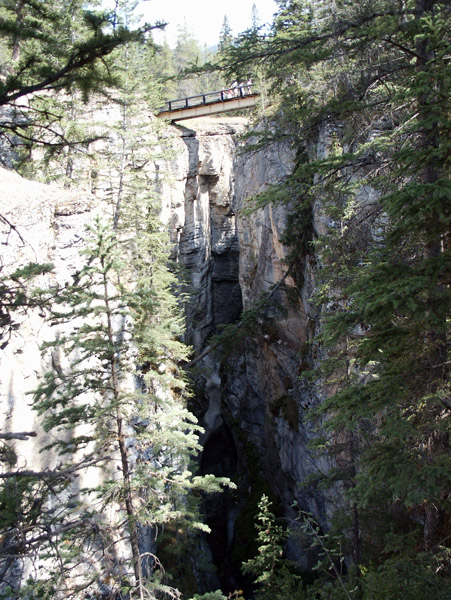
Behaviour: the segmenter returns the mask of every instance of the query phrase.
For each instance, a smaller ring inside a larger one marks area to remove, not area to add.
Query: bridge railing
[[[245,84],[236,86],[218,91],[202,94],[181,99],[172,100],[166,102],[163,111],[173,111],[214,103],[226,101],[255,94],[256,92],[252,91],[252,85]]]

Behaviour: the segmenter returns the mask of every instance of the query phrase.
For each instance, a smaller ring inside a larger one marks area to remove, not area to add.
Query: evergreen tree
[[[258,10],[256,5],[255,2],[252,6],[251,13],[251,30],[255,32],[258,30],[259,26],[259,21]]]
[[[173,52],[166,39],[165,39],[162,45],[160,45],[149,63],[149,69],[152,74],[154,79],[159,82],[162,88],[164,99],[176,99],[177,95],[177,84],[175,80],[176,73],[173,58]]]
[[[199,79],[200,89],[204,92],[218,91],[225,87],[227,84],[221,74],[215,71],[211,71],[201,70],[198,75]],[[215,60],[216,50],[208,49],[206,45],[204,45],[202,56],[202,64],[205,65]]]
[[[31,285],[37,276],[51,272],[54,267],[50,264],[42,264],[30,263],[22,268],[19,268],[10,274],[0,275],[0,295],[1,299],[0,308],[0,349],[3,350],[7,345],[14,331],[17,327],[16,319],[18,313],[25,313],[30,309],[38,307],[42,308],[39,298],[35,297],[31,289]],[[11,231],[16,230],[15,226],[5,219],[0,214],[0,219],[5,221]],[[1,266],[0,273],[4,269]]]
[[[263,495],[259,504],[259,512],[256,518],[257,537],[259,545],[257,556],[242,565],[243,573],[248,573],[253,575],[258,586],[255,597],[259,600],[284,600],[288,598],[304,600],[305,596],[300,576],[290,571],[289,562],[283,558],[283,546],[289,536],[288,532],[281,526],[276,524],[275,515],[270,511],[271,505],[267,496]]]
[[[34,395],[34,406],[43,418],[44,428],[51,433],[53,440],[47,447],[57,452],[65,472],[70,473],[79,465],[95,465],[105,472],[98,485],[92,472],[82,471],[82,488],[80,494],[72,481],[69,498],[59,493],[53,502],[59,504],[61,525],[65,533],[62,539],[52,539],[54,553],[62,559],[62,571],[53,574],[51,585],[62,595],[74,589],[93,589],[105,585],[113,595],[120,589],[132,598],[140,598],[156,586],[163,592],[171,592],[161,582],[150,578],[156,560],[141,551],[144,529],[172,522],[191,527],[204,527],[195,517],[196,504],[190,493],[197,489],[218,491],[220,481],[212,477],[194,477],[190,469],[190,459],[199,449],[197,437],[199,430],[194,418],[183,406],[186,385],[178,372],[177,363],[187,352],[174,338],[181,325],[168,305],[168,284],[158,280],[158,258],[152,257],[157,267],[144,279],[144,273],[133,283],[128,281],[127,248],[117,241],[112,230],[97,221],[92,229],[85,253],[86,263],[76,275],[73,283],[60,290],[51,316],[54,326],[62,325],[58,338],[44,345],[57,369],[49,371]],[[90,566],[88,571],[81,569],[89,554]],[[137,358],[142,365],[141,372],[136,370]],[[108,547],[118,547],[114,555],[108,551]],[[71,526],[72,522],[83,524],[75,530]],[[69,575],[74,570],[76,581]],[[146,249],[140,243],[141,254]]]
[[[220,33],[219,40],[219,45],[218,49],[220,52],[226,49],[231,42],[232,38],[232,29],[229,22],[227,15],[225,15]]]
[[[124,43],[134,40],[143,40],[155,26],[147,24],[132,31],[125,26],[115,24],[114,15],[105,11],[95,11],[91,2],[89,9],[83,0],[58,0],[52,3],[44,3],[33,0],[2,0],[0,7],[0,37],[7,52],[3,59],[3,69],[0,84],[0,106],[4,107],[0,134],[5,137],[2,143],[28,146],[45,138],[47,143],[59,147],[69,142],[54,125],[61,115],[54,112],[51,102],[47,107],[48,96],[40,92],[62,92],[70,90],[78,90],[85,100],[89,93],[114,85],[115,79],[107,63],[109,55]]]
[[[200,89],[198,82],[193,76],[187,76],[187,70],[197,66],[201,66],[202,62],[201,57],[202,53],[198,42],[186,26],[179,29],[176,46],[173,55],[173,62],[178,80],[177,93],[177,97],[182,98],[192,96],[201,93],[206,90]]]
[[[298,151],[292,177],[260,197],[260,201],[296,202],[286,238],[293,245],[292,261],[302,266],[306,250],[319,252],[321,289],[318,298],[324,323],[315,342],[323,348],[322,376],[331,394],[320,410],[329,430],[327,446],[337,459],[337,468],[330,476],[344,479],[347,490],[351,556],[367,577],[361,591],[364,598],[378,597],[370,586],[392,570],[395,558],[406,564],[413,560],[413,548],[421,549],[423,566],[420,579],[429,585],[434,581],[435,598],[442,597],[449,546],[449,513],[450,462],[449,441],[449,289],[447,276],[450,264],[449,231],[451,195],[449,176],[449,28],[449,3],[441,0],[414,0],[400,3],[389,0],[359,3],[282,0],[270,35],[245,35],[229,49],[226,66],[263,64],[271,90],[275,127],[259,134],[261,142],[255,146],[290,139]],[[319,197],[325,231],[313,245],[312,212],[319,213]],[[408,595],[408,584],[400,575],[390,581],[392,598]],[[317,156],[313,151],[319,134],[329,140],[327,155]],[[421,598],[422,583],[415,593]]]
[[[178,594],[163,581],[157,556],[144,552],[143,540],[170,526],[186,532],[205,527],[197,517],[198,491],[219,491],[219,479],[193,476],[192,459],[199,449],[198,436],[200,430],[185,406],[188,391],[178,362],[186,359],[188,350],[182,343],[183,322],[174,294],[177,282],[167,265],[170,247],[160,219],[159,176],[155,163],[162,155],[156,147],[156,123],[148,118],[149,109],[160,104],[160,88],[148,74],[148,66],[153,57],[153,46],[127,43],[110,55],[118,86],[114,98],[120,117],[106,132],[103,124],[93,124],[96,138],[108,135],[109,143],[100,140],[95,155],[98,186],[105,191],[110,201],[111,224],[96,223],[90,232],[84,265],[64,288],[43,292],[34,303],[47,300],[53,303],[50,317],[55,328],[61,328],[57,337],[43,348],[53,366],[35,393],[35,406],[52,440],[45,450],[45,460],[59,459],[57,467],[41,472],[14,472],[14,457],[9,457],[11,475],[0,496],[6,520],[3,531],[11,532],[0,549],[0,557],[7,579],[16,562],[10,552],[23,556],[25,564],[35,560],[37,570],[29,583],[22,581],[13,593],[26,596],[32,590],[53,598],[68,598],[82,592],[117,597],[140,598],[147,594]],[[66,185],[79,184],[81,172],[74,168],[69,175],[66,170],[72,155],[62,152],[48,160],[47,177],[65,177]],[[131,26],[134,2],[121,2],[116,6],[115,27]],[[71,98],[76,123],[90,119],[75,93]],[[16,489],[16,501],[11,503],[11,488]],[[48,573],[45,564],[60,566]]]

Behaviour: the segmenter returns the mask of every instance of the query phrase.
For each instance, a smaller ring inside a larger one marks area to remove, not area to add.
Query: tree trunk
[[[112,321],[112,311],[109,299],[108,281],[106,276],[105,267],[105,259],[102,258],[102,267],[104,270],[103,282],[105,303],[107,318],[108,341],[112,349],[110,360],[110,365],[113,393],[115,405],[116,435],[116,441],[118,442],[121,460],[121,468],[125,507],[127,516],[127,528],[128,528],[134,573],[137,587],[139,591],[139,598],[143,600],[143,576],[140,551],[139,546],[139,538],[136,520],[136,512],[134,507],[130,474],[128,456],[123,429],[123,420],[120,414],[119,402],[120,398],[119,389],[119,368],[117,356],[114,350],[115,347],[114,338],[115,333]]]
[[[431,377],[428,392],[434,394],[448,376],[447,359],[447,343],[445,315],[442,324],[438,315],[433,320],[435,325],[431,324],[425,332],[425,343],[428,363],[427,367]],[[420,136],[420,148],[425,151],[426,155],[439,147],[439,105],[440,82],[431,72],[431,79],[429,89],[418,95],[418,105],[421,119],[425,114],[429,117],[435,113],[438,120],[421,129]],[[430,498],[425,504],[425,511],[423,535],[425,547],[429,548],[437,543],[439,535],[443,525],[444,513]],[[426,35],[417,40],[416,48],[418,72],[423,73],[431,69],[430,65],[436,57],[435,51]],[[440,235],[433,236],[426,230],[423,251],[424,260],[437,259],[444,250],[443,241]],[[428,185],[436,183],[442,174],[436,164],[429,163],[424,167],[421,177],[422,184]],[[433,13],[437,0],[416,0],[416,19],[419,20]],[[427,453],[432,454],[443,444],[447,442],[443,437],[432,433],[429,440]],[[428,222],[433,226],[443,220],[440,214],[430,214]],[[432,296],[440,295],[444,288],[444,283],[437,282],[438,289],[433,290]],[[442,206],[446,206],[447,200],[444,195]],[[431,410],[441,411],[443,407],[439,406]],[[433,306],[432,297],[428,305]],[[426,316],[432,316],[432,310]]]
[[[16,25],[18,29],[21,27],[23,19],[23,10],[24,4],[23,0],[18,0],[16,4],[16,14],[17,16],[16,21]],[[14,62],[18,61],[20,57],[20,43],[19,36],[16,34],[13,39],[12,58]]]

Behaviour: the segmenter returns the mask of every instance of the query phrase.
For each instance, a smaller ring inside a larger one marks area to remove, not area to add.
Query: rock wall
[[[2,216],[0,228],[2,254],[1,275],[6,275],[30,262],[55,264],[55,272],[50,276],[41,276],[37,284],[45,286],[47,278],[58,280],[62,285],[69,280],[79,261],[78,254],[83,246],[83,234],[85,225],[89,223],[99,208],[96,199],[89,194],[64,190],[23,179],[18,174],[0,168],[0,212]],[[15,443],[19,468],[34,469],[53,468],[54,464],[42,464],[43,458],[39,451],[46,437],[39,428],[37,414],[31,410],[29,392],[37,387],[39,379],[50,365],[43,363],[39,347],[42,343],[53,338],[54,333],[39,309],[31,309],[15,316],[16,326],[11,336],[4,340],[8,342],[0,351],[0,428],[2,432],[33,431],[39,433],[37,437]]]
[[[267,206],[245,217],[246,200],[289,173],[294,159],[288,148],[278,147],[248,155],[239,153],[239,134],[245,130],[246,118],[190,120],[185,126],[169,126],[167,134],[174,154],[155,166],[162,195],[162,215],[174,241],[174,255],[186,270],[190,297],[187,307],[186,341],[194,347],[194,356],[199,356],[222,325],[240,322],[242,311],[253,307],[264,292],[271,292],[279,308],[270,303],[262,310],[261,326],[225,359],[214,352],[207,352],[192,371],[196,394],[192,406],[205,430],[201,472],[233,477],[239,486],[238,492],[224,495],[218,502],[205,505],[212,532],[210,547],[224,589],[242,584],[234,575],[240,564],[255,550],[250,539],[254,536],[253,519],[262,492],[272,493],[279,513],[294,519],[293,501],[312,512],[325,525],[331,500],[311,486],[301,486],[317,469],[326,470],[329,466],[313,455],[308,446],[315,434],[312,424],[305,417],[305,410],[321,399],[318,391],[300,384],[303,351],[318,323],[309,301],[315,281],[308,260],[304,266],[302,286],[286,273],[285,259],[288,250],[281,241],[287,217],[287,208]],[[94,194],[67,192],[22,179],[7,170],[0,171],[1,214],[18,227],[18,234],[2,221],[3,269],[30,261],[55,263],[55,277],[62,283],[76,267],[85,225],[106,206]],[[35,386],[46,365],[41,364],[39,344],[53,334],[37,311],[24,316],[12,340],[1,353],[1,424],[4,431],[34,430],[38,426],[26,393]],[[20,444],[22,466],[41,467],[35,446],[42,441],[39,437]],[[301,559],[297,545],[291,545],[292,555]],[[284,285],[273,289],[284,277]]]
[[[285,206],[267,206],[246,216],[247,200],[280,180],[292,170],[294,156],[286,147],[280,146],[250,154],[243,153],[239,135],[244,125],[199,120],[177,128],[187,149],[190,168],[185,175],[179,172],[178,198],[183,187],[185,192],[184,222],[180,210],[178,224],[179,258],[186,267],[191,283],[192,303],[188,310],[187,340],[194,345],[197,356],[208,347],[210,334],[220,332],[220,325],[240,322],[242,310],[252,309],[265,293],[273,296],[262,312],[258,332],[250,334],[226,359],[212,350],[196,363],[194,374],[196,396],[193,407],[206,430],[201,471],[232,477],[238,484],[238,492],[232,497],[223,497],[216,506],[207,507],[209,523],[212,528],[212,551],[224,588],[244,585],[234,578],[242,560],[255,550],[248,539],[255,535],[253,520],[262,492],[272,494],[278,512],[291,519],[296,518],[293,502],[310,511],[327,527],[327,516],[336,497],[329,498],[306,481],[313,475],[329,468],[328,463],[311,452],[309,444],[316,435],[314,426],[306,417],[306,410],[321,400],[321,391],[301,383],[299,376],[305,366],[303,356],[318,324],[318,318],[310,303],[314,282],[313,267],[307,258],[302,267],[302,285],[288,273],[285,260],[289,250],[282,242],[289,209]],[[308,567],[299,545],[293,542],[290,546],[292,556]],[[319,207],[314,213],[314,227],[320,227],[321,215]],[[315,151],[326,152],[328,143],[325,137]]]

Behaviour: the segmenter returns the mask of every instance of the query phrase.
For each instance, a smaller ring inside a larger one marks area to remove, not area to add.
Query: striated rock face
[[[0,212],[2,216],[0,233],[2,246],[2,276],[30,262],[55,264],[55,271],[51,276],[63,284],[69,280],[79,262],[78,253],[82,248],[84,226],[90,222],[97,210],[95,199],[91,195],[71,192],[24,179],[12,172],[0,168]],[[45,340],[53,339],[54,333],[36,308],[16,317],[17,329],[0,352],[0,427],[3,432],[37,431],[39,437],[15,443],[19,458],[18,467],[32,469],[53,468],[53,464],[41,464],[43,459],[37,450],[42,444],[44,437],[38,426],[36,413],[31,410],[29,392],[36,387],[39,379],[50,366],[43,363],[39,348]],[[45,285],[42,275],[39,284]]]
[[[316,436],[313,426],[305,417],[306,410],[321,400],[317,391],[302,385],[299,376],[305,366],[303,357],[317,325],[317,318],[310,304],[314,280],[309,258],[300,266],[302,283],[296,282],[285,262],[288,250],[282,243],[289,208],[268,206],[247,216],[243,212],[248,199],[284,177],[293,167],[293,156],[288,149],[280,146],[251,155],[238,153],[238,135],[242,127],[224,121],[220,125],[200,120],[178,128],[186,148],[189,169],[185,176],[179,170],[178,190],[185,189],[184,223],[180,218],[183,211],[178,212],[178,253],[190,277],[193,304],[188,309],[188,340],[199,354],[206,346],[210,335],[218,331],[218,326],[240,321],[242,309],[252,309],[265,293],[270,293],[273,299],[262,310],[259,332],[251,335],[224,361],[212,351],[196,364],[197,397],[194,407],[206,430],[201,471],[233,477],[240,488],[233,498],[225,497],[218,501],[221,506],[207,506],[209,523],[213,530],[213,556],[223,576],[223,586],[243,584],[233,579],[241,560],[247,558],[246,547],[254,533],[252,521],[262,492],[272,493],[279,505],[278,510],[293,519],[297,513],[291,507],[294,501],[311,512],[326,526],[330,500],[310,485],[300,486],[319,469],[324,472],[329,466],[312,454],[308,443]],[[299,548],[292,544],[293,558],[302,559]],[[320,227],[320,210],[315,213],[313,227]],[[318,151],[327,151],[327,140],[323,140]]]
[[[272,302],[265,304],[257,333],[250,336],[225,361],[212,351],[206,354],[193,371],[196,394],[192,407],[206,429],[201,467],[202,472],[233,477],[239,486],[238,492],[206,505],[207,515],[213,530],[211,551],[224,587],[241,585],[232,575],[253,550],[248,544],[255,532],[252,521],[262,492],[269,492],[280,500],[279,511],[290,517],[297,516],[291,507],[295,500],[326,525],[329,503],[325,496],[309,486],[299,486],[318,469],[327,470],[307,447],[314,435],[313,426],[305,419],[305,410],[320,399],[314,390],[301,385],[299,375],[303,368],[303,355],[318,321],[309,303],[314,281],[308,259],[302,267],[302,285],[287,270],[285,260],[288,250],[281,241],[287,218],[287,207],[267,207],[247,217],[241,212],[248,199],[291,171],[293,155],[283,146],[250,155],[238,154],[239,135],[246,128],[245,118],[229,118],[188,121],[186,126],[169,127],[167,135],[175,152],[171,158],[156,165],[163,204],[161,213],[171,233],[176,259],[185,266],[190,294],[187,310],[187,341],[198,355],[207,347],[209,338],[223,325],[240,322],[242,311],[253,307],[263,293],[272,293]],[[63,283],[76,268],[84,228],[101,209],[101,201],[90,194],[67,192],[25,180],[3,169],[0,173],[0,213],[18,228],[19,235],[4,221],[2,225],[3,271],[28,261],[55,263],[55,277]],[[53,334],[37,311],[23,317],[19,331],[1,354],[1,424],[4,431],[36,430],[35,414],[29,408],[27,394],[47,367],[41,364],[39,344]],[[43,467],[36,463],[36,439],[21,443],[22,459],[29,467]]]
[[[236,118],[229,123],[200,120],[195,120],[196,131],[188,126],[172,128],[174,137],[173,145],[177,150],[177,158],[169,164],[169,177],[172,181],[163,187],[163,195],[170,207],[168,221],[178,256],[185,266],[189,275],[189,285],[192,298],[189,310],[187,339],[196,350],[200,349],[219,323],[230,323],[238,318],[242,308],[238,268],[238,257],[239,253],[234,196],[235,177],[234,173],[235,137],[244,127],[244,120]]]
[[[315,287],[313,257],[305,257],[303,262],[290,271],[286,261],[289,250],[282,242],[290,209],[290,205],[268,206],[257,210],[247,216],[241,212],[247,206],[247,199],[265,190],[269,184],[277,182],[292,171],[294,155],[287,147],[275,146],[255,154],[244,154],[236,158],[235,169],[236,184],[235,203],[239,212],[238,233],[240,252],[240,280],[244,310],[253,308],[263,294],[270,294],[272,300],[263,309],[261,330],[246,345],[235,361],[233,369],[225,374],[225,405],[230,416],[246,433],[245,438],[256,450],[259,471],[281,503],[279,509],[288,519],[295,519],[298,513],[291,507],[295,501],[300,508],[311,512],[326,528],[328,514],[337,496],[329,498],[306,482],[319,471],[325,473],[329,468],[328,462],[310,449],[309,444],[317,435],[316,426],[306,416],[306,411],[321,401],[322,391],[312,386],[305,386],[300,377],[303,370],[313,367],[306,362],[309,345],[320,321],[310,301]],[[297,542],[288,545],[293,557],[305,567],[309,566]],[[314,209],[312,227],[317,230],[321,212]]]

